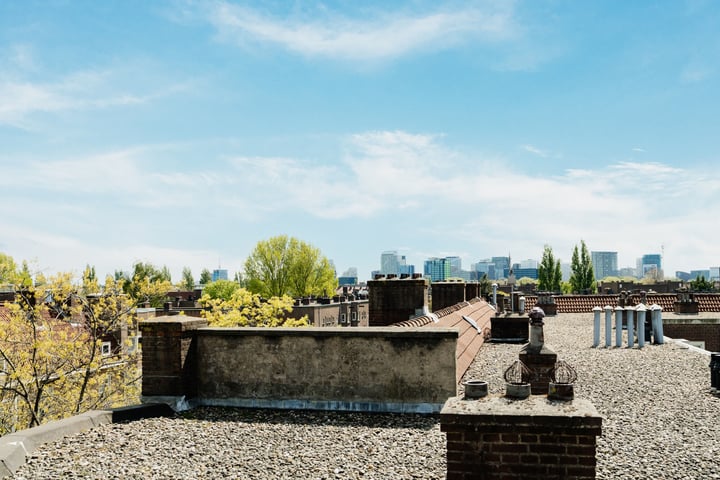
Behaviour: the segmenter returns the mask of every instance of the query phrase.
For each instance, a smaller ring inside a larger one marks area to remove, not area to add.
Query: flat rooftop
[[[68,478],[111,478],[176,479],[190,478],[319,479],[445,479],[445,439],[434,416],[200,408],[169,418],[154,418],[122,424],[109,424],[38,448],[16,474],[18,479]],[[563,314],[545,319],[545,344],[577,370],[576,397],[590,400],[604,418],[602,436],[598,438],[597,479],[720,479],[720,399],[709,394],[709,356],[672,342],[629,349],[624,334],[623,347],[592,348],[593,314],[581,314]],[[464,377],[488,380],[492,396],[504,394],[503,372],[516,358],[522,345],[485,343]]]

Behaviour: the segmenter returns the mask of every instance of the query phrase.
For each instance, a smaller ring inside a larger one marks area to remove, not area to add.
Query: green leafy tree
[[[714,286],[713,282],[706,280],[704,276],[701,275],[694,280],[690,281],[690,287],[692,291],[697,292],[709,292],[714,291]]]
[[[570,284],[574,293],[594,293],[596,285],[591,257],[584,240],[581,240],[581,248],[579,251],[577,244],[574,248],[571,263],[571,271]]]
[[[491,292],[492,287],[489,279],[488,278],[487,273],[484,273],[479,281],[479,288],[481,297],[488,298]]]
[[[212,276],[210,272],[207,268],[203,268],[205,269],[202,269],[200,277],[199,282],[201,285],[205,285],[211,282],[212,280]]]
[[[133,271],[132,280],[124,282],[124,290],[136,303],[149,302],[152,307],[161,307],[167,296],[173,287],[170,281],[169,273],[166,267],[159,269],[150,263],[139,262],[133,265]]]
[[[555,260],[551,246],[545,245],[541,262],[538,268],[538,289],[542,291],[561,291],[562,273],[559,259]]]
[[[321,254],[320,250],[293,237],[281,235],[257,243],[256,247],[245,262],[245,271],[248,282],[248,289],[267,298],[288,295],[298,297],[310,295],[328,295],[334,292],[337,286],[337,280],[331,262]]]
[[[203,290],[203,297],[207,296],[208,298],[213,300],[218,299],[229,301],[237,290],[241,288],[239,284],[233,281],[227,280],[217,280],[217,281],[206,284]]]
[[[87,264],[83,274],[82,284],[83,286],[82,290],[84,294],[94,294],[100,292],[100,287],[96,277],[95,267]]]
[[[7,285],[14,284],[17,273],[17,266],[13,258],[9,255],[0,252],[0,285]]]
[[[32,275],[27,261],[23,260],[22,264],[22,268],[17,272],[15,279],[15,283],[23,287],[29,287],[33,285]]]
[[[182,271],[182,280],[179,286],[183,289],[188,290],[193,290],[195,286],[195,282],[190,267],[184,267]]]
[[[88,298],[72,284],[70,273],[50,277],[40,291],[33,286],[15,288],[15,301],[6,303],[0,310],[0,403],[0,435],[88,410],[133,404],[139,400],[139,374],[136,354],[122,343],[123,333],[133,326],[132,303],[110,276],[106,281],[105,291]],[[102,345],[109,338],[116,338],[116,351],[104,352]]]

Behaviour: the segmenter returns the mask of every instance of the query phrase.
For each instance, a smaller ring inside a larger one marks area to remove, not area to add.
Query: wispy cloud
[[[543,158],[546,158],[550,155],[545,151],[540,149],[540,148],[527,144],[529,145],[524,145],[523,144],[522,149],[528,152]]]
[[[437,8],[426,12],[388,11],[378,13],[369,18],[358,19],[340,15],[324,10],[323,15],[317,15],[312,19],[297,15],[274,15],[252,8],[223,1],[216,1],[209,4],[201,4],[195,13],[214,26],[222,40],[247,48],[260,44],[273,45],[309,57],[321,57],[345,60],[374,61],[391,59],[418,51],[438,51],[460,44],[473,41],[495,42],[513,37],[515,29],[511,2],[485,2],[478,7],[470,5],[452,9]],[[189,9],[185,8],[184,13],[190,16]]]
[[[153,81],[146,84],[137,81],[138,72],[147,71],[147,66],[133,65],[77,70],[68,73],[54,74],[45,73],[42,81],[36,80],[29,71],[39,68],[29,48],[17,47],[9,60],[5,62],[5,71],[0,73],[0,124],[27,130],[31,130],[35,128],[43,114],[55,114],[67,111],[94,110],[141,105],[157,99],[185,91],[190,87],[190,83],[181,81],[169,84],[157,85]]]
[[[61,263],[63,250],[100,253],[101,247],[90,248],[90,236],[113,252],[112,260],[123,265],[114,251],[130,252],[124,245],[146,245],[131,252],[138,256],[143,250],[169,260],[174,248],[195,259],[213,255],[178,247],[166,231],[178,231],[177,225],[212,225],[204,217],[213,217],[241,232],[269,227],[280,219],[327,227],[336,221],[399,222],[411,228],[413,234],[394,239],[419,251],[437,243],[462,251],[505,252],[510,249],[523,258],[539,256],[543,244],[551,244],[562,259],[582,237],[592,249],[608,249],[640,254],[664,243],[679,264],[694,265],[693,258],[711,257],[718,230],[707,223],[706,206],[719,202],[720,180],[706,172],[654,162],[623,162],[533,176],[514,167],[508,158],[468,153],[452,148],[442,134],[421,134],[402,131],[370,131],[346,136],[344,150],[335,162],[320,163],[311,158],[233,155],[211,158],[200,167],[156,161],[158,157],[172,156],[173,146],[144,146],[54,161],[5,162],[0,188],[28,210],[20,213],[10,205],[0,204],[0,213],[4,220],[3,243],[22,252],[32,244],[37,251],[54,252]],[[686,239],[686,232],[697,231],[697,225],[707,225],[706,235]],[[160,233],[154,244],[143,231]],[[32,192],[16,185],[33,185]],[[28,223],[26,217],[46,220]],[[106,232],[114,232],[108,238],[98,239]],[[435,240],[426,244],[422,237]]]

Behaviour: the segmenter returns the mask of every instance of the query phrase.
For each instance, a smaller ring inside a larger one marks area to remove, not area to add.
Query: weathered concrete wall
[[[455,351],[458,333],[454,330],[378,328],[224,329],[205,328],[197,331],[198,401],[203,404],[220,404],[244,406],[360,410],[438,412],[446,399],[456,394],[455,371]]]
[[[207,328],[204,321],[182,316],[170,316],[141,322],[143,337],[143,402],[167,402],[179,408],[186,404],[282,408],[293,408],[426,413],[439,412],[446,399],[456,395],[456,348],[458,333],[456,329],[392,328]]]

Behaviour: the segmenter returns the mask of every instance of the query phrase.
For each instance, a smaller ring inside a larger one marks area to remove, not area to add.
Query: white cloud
[[[529,145],[524,145],[522,146],[523,150],[546,159],[549,155],[546,151],[542,150],[537,147],[527,144]]]
[[[154,160],[174,152],[174,146],[144,146],[75,158],[46,161],[4,162],[0,187],[13,202],[0,204],[0,214],[4,221],[2,244],[12,256],[37,259],[46,266],[74,265],[77,269],[92,259],[121,267],[146,258],[179,271],[189,258],[199,259],[219,256],[205,245],[218,234],[206,231],[216,226],[222,231],[235,231],[243,241],[258,241],[264,231],[278,232],[291,217],[310,231],[333,231],[336,225],[359,224],[347,239],[346,249],[362,252],[372,229],[387,231],[393,244],[408,245],[410,251],[454,250],[480,256],[504,254],[510,249],[515,258],[539,258],[544,244],[550,244],[562,260],[568,260],[571,248],[583,238],[591,249],[616,250],[629,257],[621,263],[666,245],[670,272],[675,267],[700,268],[716,257],[713,239],[720,235],[720,229],[707,219],[707,207],[720,201],[720,179],[715,171],[653,162],[625,162],[532,175],[514,166],[510,158],[463,152],[448,146],[446,136],[395,131],[372,131],[345,137],[345,150],[335,162],[322,163],[309,159],[285,157],[235,156],[220,160],[210,158],[201,167]],[[315,243],[318,238],[300,234]],[[241,257],[246,251],[230,253]]]
[[[117,68],[91,69],[74,71],[69,73],[43,76],[48,79],[43,82],[27,79],[26,70],[37,68],[33,59],[21,49],[19,58],[11,60],[5,70],[0,73],[0,124],[27,130],[37,129],[39,115],[72,111],[106,109],[116,107],[134,106],[147,103],[153,100],[186,91],[190,86],[190,82],[180,82],[162,85],[154,85],[137,82],[139,72],[147,71],[150,67],[129,61]]]
[[[287,50],[311,57],[322,57],[346,60],[372,61],[396,58],[420,50],[439,50],[470,41],[491,41],[506,40],[514,35],[512,4],[508,2],[483,2],[482,7],[466,6],[455,9],[438,9],[428,12],[386,12],[378,14],[370,19],[357,19],[326,13],[321,21],[316,14],[312,20],[296,16],[272,16],[259,10],[222,1],[208,4],[201,4],[200,14],[218,30],[221,39],[249,48],[257,44],[277,45]],[[183,15],[191,15],[186,8]]]

